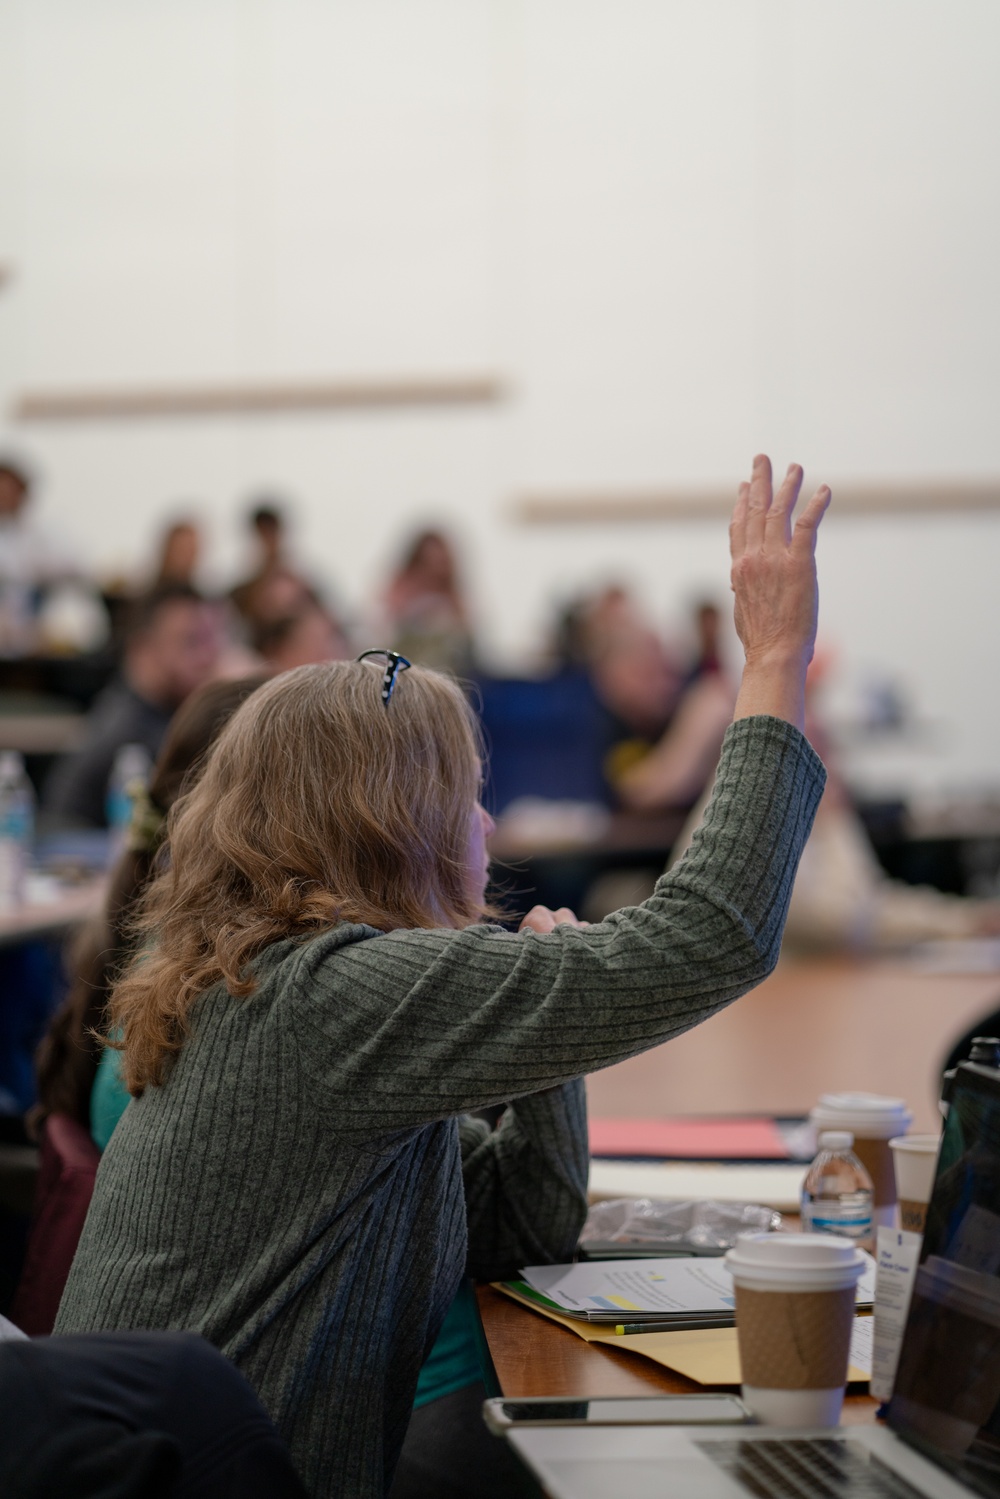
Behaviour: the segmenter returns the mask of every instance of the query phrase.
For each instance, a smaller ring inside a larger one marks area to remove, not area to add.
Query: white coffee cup
[[[934,1134],[913,1134],[891,1139],[889,1145],[892,1150],[900,1224],[904,1230],[922,1233],[933,1188],[941,1136]]]
[[[865,1268],[865,1258],[850,1240],[827,1234],[753,1234],[741,1236],[725,1260],[733,1275],[744,1401],[760,1423],[791,1426],[835,1426],[839,1419],[847,1377],[851,1333],[855,1316],[857,1283]]]
[[[873,1181],[873,1225],[895,1226],[896,1187],[889,1140],[905,1135],[912,1121],[912,1114],[903,1099],[861,1092],[823,1094],[809,1116],[817,1130],[850,1130],[854,1136],[854,1151],[868,1171]]]

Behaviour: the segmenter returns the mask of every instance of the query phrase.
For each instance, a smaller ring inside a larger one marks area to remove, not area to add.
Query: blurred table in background
[[[98,911],[107,876],[95,874],[78,884],[60,886],[55,883],[43,891],[38,889],[22,905],[10,910],[0,910],[0,949],[21,943],[63,937]]]
[[[66,753],[76,748],[82,740],[86,718],[82,712],[67,711],[64,705],[40,711],[37,703],[31,703],[26,710],[13,706],[0,695],[0,750],[16,750],[26,757],[51,757]]]
[[[653,814],[622,811],[608,812],[596,806],[590,809],[591,830],[585,838],[578,835],[585,818],[569,813],[562,836],[558,815],[539,818],[534,829],[529,816],[501,822],[490,843],[494,883],[493,892],[504,904],[522,915],[534,904],[543,904],[555,909],[566,905],[579,913],[593,881],[610,872],[637,869],[655,875],[662,870],[688,814],[680,809]]]
[[[542,821],[534,832],[527,822],[501,822],[490,842],[491,856],[504,863],[577,856],[602,859],[609,856],[638,863],[659,862],[658,855],[666,858],[689,814],[682,810],[667,810],[660,813],[617,811],[608,813],[595,822],[594,829],[584,837],[573,836],[571,820],[565,835],[561,836],[558,819]]]
[[[0,657],[0,703],[10,695],[29,696],[61,701],[64,707],[86,709],[114,672],[116,659],[109,649],[91,654],[73,655],[36,655],[13,657]]]
[[[936,1130],[941,1122],[936,1103],[942,1064],[951,1044],[983,1015],[1000,1006],[1000,973],[927,973],[901,959],[787,958],[761,986],[703,1024],[660,1047],[587,1078],[589,1109],[594,1116],[625,1117],[684,1114],[759,1113],[786,1115],[805,1114],[823,1091],[860,1090],[905,1097],[914,1114],[913,1130]]]

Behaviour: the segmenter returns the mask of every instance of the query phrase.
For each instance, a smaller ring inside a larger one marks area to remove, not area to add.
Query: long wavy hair
[[[163,1081],[166,1068],[190,1035],[190,1011],[201,994],[221,980],[237,999],[254,992],[253,959],[279,939],[307,939],[341,922],[361,922],[380,928],[465,926],[487,914],[468,867],[470,820],[481,782],[481,750],[475,717],[455,681],[419,666],[400,673],[388,708],[380,700],[382,668],[374,663],[338,661],[289,671],[255,691],[216,739],[199,782],[174,805],[168,823],[168,865],[148,887],[133,927],[143,950],[115,987],[109,1009],[110,1043],[122,1047],[124,1084],[135,1095]]]
[[[106,1009],[113,984],[132,955],[129,932],[138,901],[157,867],[168,812],[183,790],[199,773],[203,756],[231,715],[267,678],[262,674],[236,679],[214,681],[194,691],[172,719],[152,773],[144,806],[109,880],[107,896],[100,912],[85,925],[66,953],[71,985],[36,1053],[35,1065],[38,1102],[27,1117],[30,1130],[37,1135],[45,1116],[55,1112],[67,1113],[89,1131],[91,1092],[102,1049],[100,1037],[106,1025]]]

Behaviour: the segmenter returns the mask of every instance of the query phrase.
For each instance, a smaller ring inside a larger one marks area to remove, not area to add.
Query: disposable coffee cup
[[[981,1426],[990,1419],[1000,1399],[1000,1284],[994,1276],[931,1255],[917,1270],[907,1326],[905,1356],[900,1362],[893,1399],[893,1416],[957,1459],[967,1451]]]
[[[789,1426],[833,1426],[838,1423],[847,1379],[851,1335],[856,1309],[856,1286],[865,1266],[865,1257],[849,1240],[827,1234],[743,1234],[725,1259],[733,1275],[743,1400],[760,1423]]]
[[[873,1184],[873,1226],[895,1226],[896,1187],[890,1139],[905,1135],[912,1121],[912,1114],[902,1099],[867,1093],[844,1093],[823,1094],[809,1116],[817,1130],[849,1130],[854,1136],[854,1151],[871,1176]]]
[[[891,1139],[889,1143],[892,1149],[900,1227],[909,1232],[923,1233],[926,1222],[927,1209],[933,1189],[940,1141],[938,1134],[915,1134]]]

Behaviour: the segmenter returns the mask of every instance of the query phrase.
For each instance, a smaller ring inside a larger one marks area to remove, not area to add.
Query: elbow
[[[776,967],[780,956],[787,912],[787,906],[783,903],[780,909],[769,914],[768,918],[753,930],[745,931],[748,969],[753,976],[749,987],[755,987],[770,975]]]
[[[568,1191],[560,1214],[553,1217],[546,1231],[539,1236],[540,1263],[559,1263],[572,1258],[576,1251],[587,1216],[588,1204],[585,1185],[582,1190]]]

